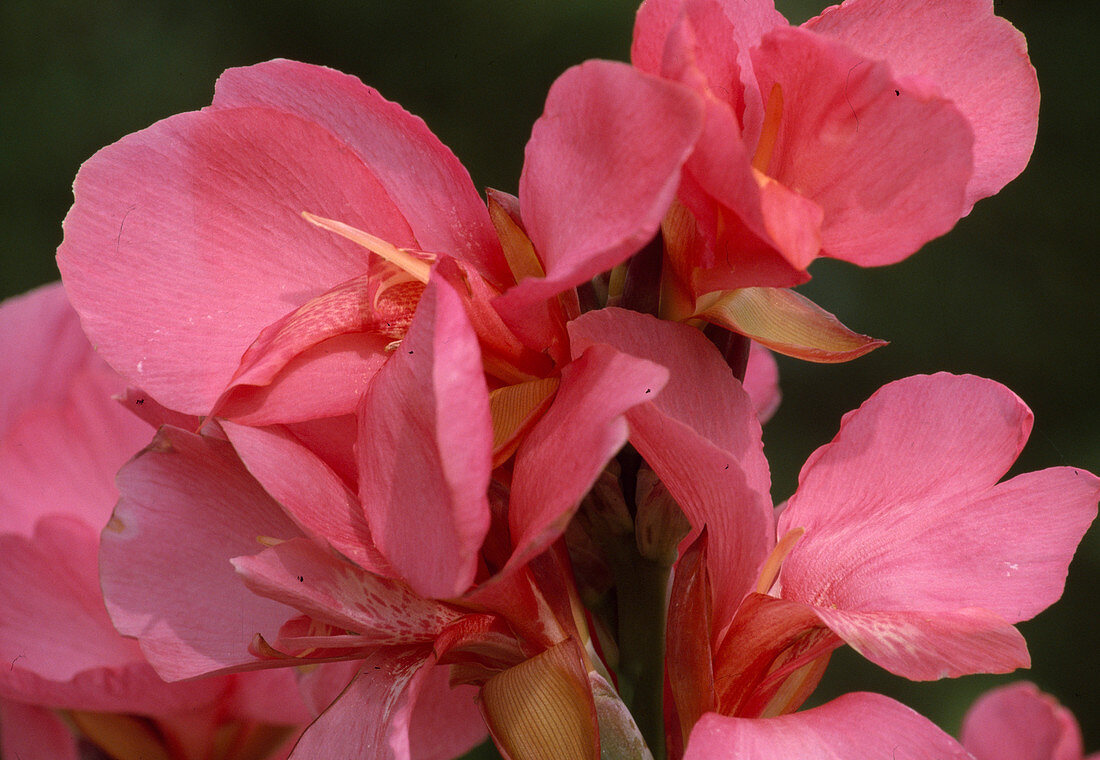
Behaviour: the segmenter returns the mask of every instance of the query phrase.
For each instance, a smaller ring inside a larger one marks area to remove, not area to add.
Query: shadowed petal
[[[979,760],[1082,760],[1083,746],[1080,728],[1072,713],[1051,696],[1043,693],[1032,683],[1019,682],[991,690],[978,699],[966,713],[960,733],[961,743]]]

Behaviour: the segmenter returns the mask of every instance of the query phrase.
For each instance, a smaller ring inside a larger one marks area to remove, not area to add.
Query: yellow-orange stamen
[[[805,529],[801,527],[789,530],[778,543],[763,565],[760,577],[755,589],[757,593],[766,594],[773,585],[784,560],[794,546],[804,533]]]
[[[765,116],[759,141],[752,162],[753,168],[766,175],[769,167],[777,138],[783,110],[783,97],[780,83],[774,83],[765,107]]]
[[[426,284],[429,278],[431,267],[430,254],[401,249],[386,241],[344,223],[328,219],[303,211],[301,216],[314,225],[339,235],[362,246]]]

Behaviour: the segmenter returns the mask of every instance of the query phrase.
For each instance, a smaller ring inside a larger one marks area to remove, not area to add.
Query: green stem
[[[665,626],[666,618],[666,591],[670,567],[644,558],[637,551],[630,536],[631,562],[616,562],[616,579],[620,665],[620,691],[655,759],[662,760],[665,756],[663,711]]]

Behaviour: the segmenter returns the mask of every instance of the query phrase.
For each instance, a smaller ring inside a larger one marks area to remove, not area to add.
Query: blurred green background
[[[0,296],[7,297],[57,277],[53,259],[78,165],[100,147],[176,112],[207,105],[221,70],[276,57],[294,58],[349,71],[421,116],[469,167],[476,185],[515,191],[526,138],[552,80],[567,67],[590,57],[627,59],[635,1],[380,0],[203,4],[120,0],[3,0],[0,17]],[[913,373],[946,370],[991,376],[1015,390],[1036,412],[1036,429],[1016,471],[1066,464],[1100,470],[1097,293],[1098,222],[1096,53],[1097,5],[1088,1],[998,0],[995,8],[1026,34],[1044,93],[1039,138],[1030,168],[997,197],[984,201],[946,237],[900,265],[872,271],[821,260],[804,291],[857,330],[891,340],[891,345],[849,365],[817,366],[780,359],[785,402],[765,432],[777,503],[792,493],[801,461],[834,433],[840,417],[885,382]],[[1100,531],[1093,529],[1075,559],[1063,601],[1022,627],[1031,645],[1033,670],[1019,674],[1058,696],[1082,721],[1088,750],[1100,750],[1100,643],[1095,584],[1100,582]],[[879,690],[900,699],[954,732],[966,706],[981,690],[1016,677],[981,677],[917,685],[890,676],[844,651],[838,654],[816,701],[852,689]],[[798,23],[822,9],[821,2],[779,0],[779,8]]]

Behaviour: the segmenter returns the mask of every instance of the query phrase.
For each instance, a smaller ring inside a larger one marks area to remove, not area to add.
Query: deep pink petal
[[[224,421],[222,426],[238,454],[249,471],[307,535],[325,542],[366,570],[377,573],[388,574],[386,563],[374,546],[368,525],[358,498],[338,476],[284,427],[257,428]]]
[[[1043,693],[1031,682],[1019,682],[991,690],[978,699],[966,713],[960,733],[960,741],[977,760],[1081,760],[1084,753],[1081,732],[1074,716],[1051,696]]]
[[[766,719],[752,719],[725,717],[712,713],[705,715],[693,729],[684,759],[689,760],[787,760],[793,758],[819,758],[823,760],[867,760],[872,757],[893,760],[967,760],[971,757],[959,744],[928,720],[901,704],[881,695],[866,693],[850,693],[812,710]]]
[[[307,730],[294,749],[290,760],[311,760],[328,757],[343,757],[361,760],[413,760],[410,744],[409,726],[419,688],[428,677],[432,652],[430,647],[394,647],[379,649],[362,663],[359,673],[336,700]]]
[[[256,662],[247,648],[257,632],[273,641],[281,624],[295,613],[291,608],[254,595],[236,576],[229,558],[259,552],[258,536],[287,541],[302,534],[248,472],[228,443],[164,427],[152,445],[119,472],[120,501],[101,539],[101,580],[108,609],[119,632],[137,637],[146,656],[165,679],[180,679]]]
[[[220,705],[233,718],[270,724],[303,725],[311,719],[312,715],[298,687],[298,674],[294,669],[285,668],[230,675],[225,678],[231,683],[230,692]]]
[[[79,760],[76,741],[65,722],[51,710],[31,705],[0,699],[0,756],[20,760]]]
[[[527,149],[519,191],[523,222],[547,273],[545,279],[530,278],[504,296],[509,308],[546,299],[620,263],[641,248],[655,234],[680,182],[680,171],[701,128],[702,114],[698,98],[684,87],[644,73],[625,64],[591,60],[564,73],[550,89],[544,113],[535,124]]]
[[[366,163],[407,220],[421,250],[444,253],[474,265],[482,275],[498,285],[506,282],[507,268],[484,203],[459,160],[430,131],[422,120],[389,101],[356,78],[327,68],[281,59],[248,67],[229,69],[217,81],[213,107],[267,106],[295,114],[326,128]]]
[[[604,344],[587,349],[577,349],[578,357],[563,370],[561,385],[551,407],[535,426],[517,450],[508,515],[515,552],[509,564],[515,566],[526,563],[560,535],[580,502],[610,459],[627,442],[628,432],[624,412],[659,393],[669,376],[665,369],[651,362],[626,355]]]
[[[206,414],[235,371],[242,354],[265,327],[335,285],[366,272],[367,253],[357,245],[310,224],[300,215],[304,210],[338,220],[402,246],[415,246],[415,237],[383,185],[365,164],[327,129],[300,117],[268,108],[250,107],[210,110],[173,116],[100,151],[82,167],[74,186],[76,202],[65,221],[65,238],[57,256],[70,298],[90,336],[113,367],[168,407],[190,414]]]
[[[491,468],[492,430],[487,389],[477,339],[457,293],[438,277],[433,277],[422,297],[408,335],[370,385],[360,406],[360,497],[375,543],[400,576],[424,597],[457,597],[471,585],[477,567],[477,554],[489,525],[489,507],[486,495]]]
[[[308,539],[298,539],[280,543],[254,555],[234,558],[231,562],[248,587],[258,594],[293,607],[314,619],[359,635],[369,644],[397,645],[431,642],[446,625],[458,617],[460,613],[442,604],[419,597],[402,582],[379,577],[335,556]]]
[[[1003,18],[995,16],[990,0],[961,0],[949,3],[893,3],[886,0],[851,0],[830,8],[805,25],[807,29],[839,39],[862,56],[887,61],[896,76],[920,76],[934,82],[968,119],[974,133],[974,171],[967,188],[967,207],[999,190],[1026,167],[1035,140],[1039,102],[1039,91],[1035,71],[1028,59],[1026,43],[1022,34]]]
[[[584,314],[569,325],[574,353],[592,345],[607,344],[619,350],[669,368],[669,384],[649,402],[629,411],[630,439],[668,488],[697,531],[708,525],[710,571],[716,596],[714,610],[717,631],[727,624],[742,596],[753,588],[757,568],[775,543],[769,494],[770,476],[752,403],[712,344],[695,328],[619,309],[604,309]]]
[[[972,171],[973,131],[961,111],[934,88],[919,80],[894,77],[888,65],[862,57],[839,43],[797,28],[772,30],[752,53],[762,91],[769,94],[778,85],[784,102],[776,140],[766,174],[820,206],[824,212],[822,244],[825,254],[865,266],[893,263],[908,256],[927,241],[948,231],[966,211],[965,193]]]
[[[68,304],[59,282],[4,302],[0,307],[0,343],[4,348],[0,363],[0,473],[0,531],[31,537],[37,518],[49,514],[65,514],[78,517],[97,531],[107,520],[118,494],[113,481],[116,470],[151,438],[152,429],[122,408],[111,396],[124,390],[124,382],[96,354],[81,331],[77,315]]]
[[[411,752],[413,760],[448,760],[459,757],[487,738],[487,730],[475,700],[479,689],[473,686],[458,686],[452,688],[449,682],[450,666],[435,666],[430,668],[420,687],[413,710],[409,729]]]
[[[913,680],[933,680],[982,672],[1003,673],[1030,666],[1030,658],[1023,636],[1004,619],[984,609],[970,608],[947,611],[904,611],[862,612],[819,605],[812,610],[829,628],[865,657],[891,672]]]
[[[858,410],[845,416],[835,441],[815,452],[802,470],[799,488],[780,519],[779,534],[800,526],[807,531],[786,560],[781,578],[784,597],[856,611],[947,611],[969,607],[984,607],[1011,623],[1030,618],[1060,597],[1068,564],[1083,533],[1095,517],[1100,481],[1088,472],[1066,467],[1025,474],[997,484],[1022,448],[1032,425],[1031,413],[1017,396],[1000,384],[977,377],[943,375],[910,377],[883,387]]]

